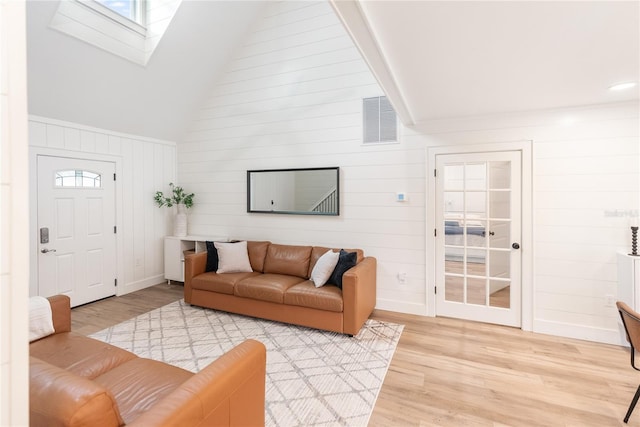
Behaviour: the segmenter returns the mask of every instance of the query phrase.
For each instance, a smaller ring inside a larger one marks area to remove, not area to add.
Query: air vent
[[[397,119],[395,111],[386,96],[379,97],[367,98],[363,99],[363,142],[366,144],[372,143],[393,142],[397,142]]]

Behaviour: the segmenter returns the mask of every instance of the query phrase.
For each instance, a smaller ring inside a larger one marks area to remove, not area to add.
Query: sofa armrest
[[[360,330],[362,326],[372,313],[376,302],[376,288],[377,266],[376,258],[372,257],[365,257],[361,262],[344,273],[342,290],[343,294],[343,314],[344,318],[343,331],[345,334],[356,335]]]
[[[232,349],[200,371],[130,424],[127,426],[185,426],[189,425],[210,426],[265,426],[265,399],[266,347],[256,340],[247,340]]]
[[[70,332],[71,330],[71,319],[70,298],[66,295],[55,295],[47,298],[50,304],[52,312],[52,317],[55,333]]]
[[[112,394],[105,388],[90,380],[31,356],[29,373],[30,377],[29,390],[30,427],[37,427],[62,426],[69,427],[96,426],[106,427],[111,426],[115,427],[122,426],[123,422]]]
[[[206,269],[207,257],[208,256],[207,252],[199,252],[195,253],[191,253],[185,254],[184,261],[185,259],[184,292],[184,299],[186,303],[191,303],[192,288],[191,283],[192,279],[198,275],[205,273]]]

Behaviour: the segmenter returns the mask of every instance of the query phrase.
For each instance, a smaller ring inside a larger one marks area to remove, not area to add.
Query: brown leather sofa
[[[49,298],[52,308],[55,333],[30,344],[30,426],[85,426],[89,427],[120,426],[264,426],[266,350],[263,344],[249,339],[229,351],[196,374],[168,364],[138,357],[130,352],[100,341],[71,332],[70,302],[68,297],[60,295]]]
[[[185,253],[185,266],[184,299],[188,304],[209,308],[351,335],[357,334],[374,309],[376,300],[376,258],[365,257],[361,249],[346,249],[357,254],[357,264],[345,272],[342,278],[342,289],[333,285],[325,285],[318,288],[308,279],[318,259],[331,248],[308,246],[278,245],[267,241],[247,241],[247,248],[252,272],[238,273],[226,273],[206,272],[207,252]]]

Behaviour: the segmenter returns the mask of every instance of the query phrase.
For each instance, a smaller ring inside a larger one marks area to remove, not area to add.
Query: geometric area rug
[[[249,338],[260,341],[267,347],[265,419],[267,426],[366,426],[403,329],[402,325],[368,319],[358,335],[352,337],[332,332],[323,331],[191,306],[180,300],[93,334],[92,337],[131,351],[139,356],[166,362],[196,373],[224,353]]]

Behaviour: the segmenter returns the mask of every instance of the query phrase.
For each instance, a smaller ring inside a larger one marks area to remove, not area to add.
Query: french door
[[[519,151],[496,152],[436,155],[436,231],[435,244],[436,266],[436,315],[521,327],[521,253],[520,249],[521,227],[521,157]]]

